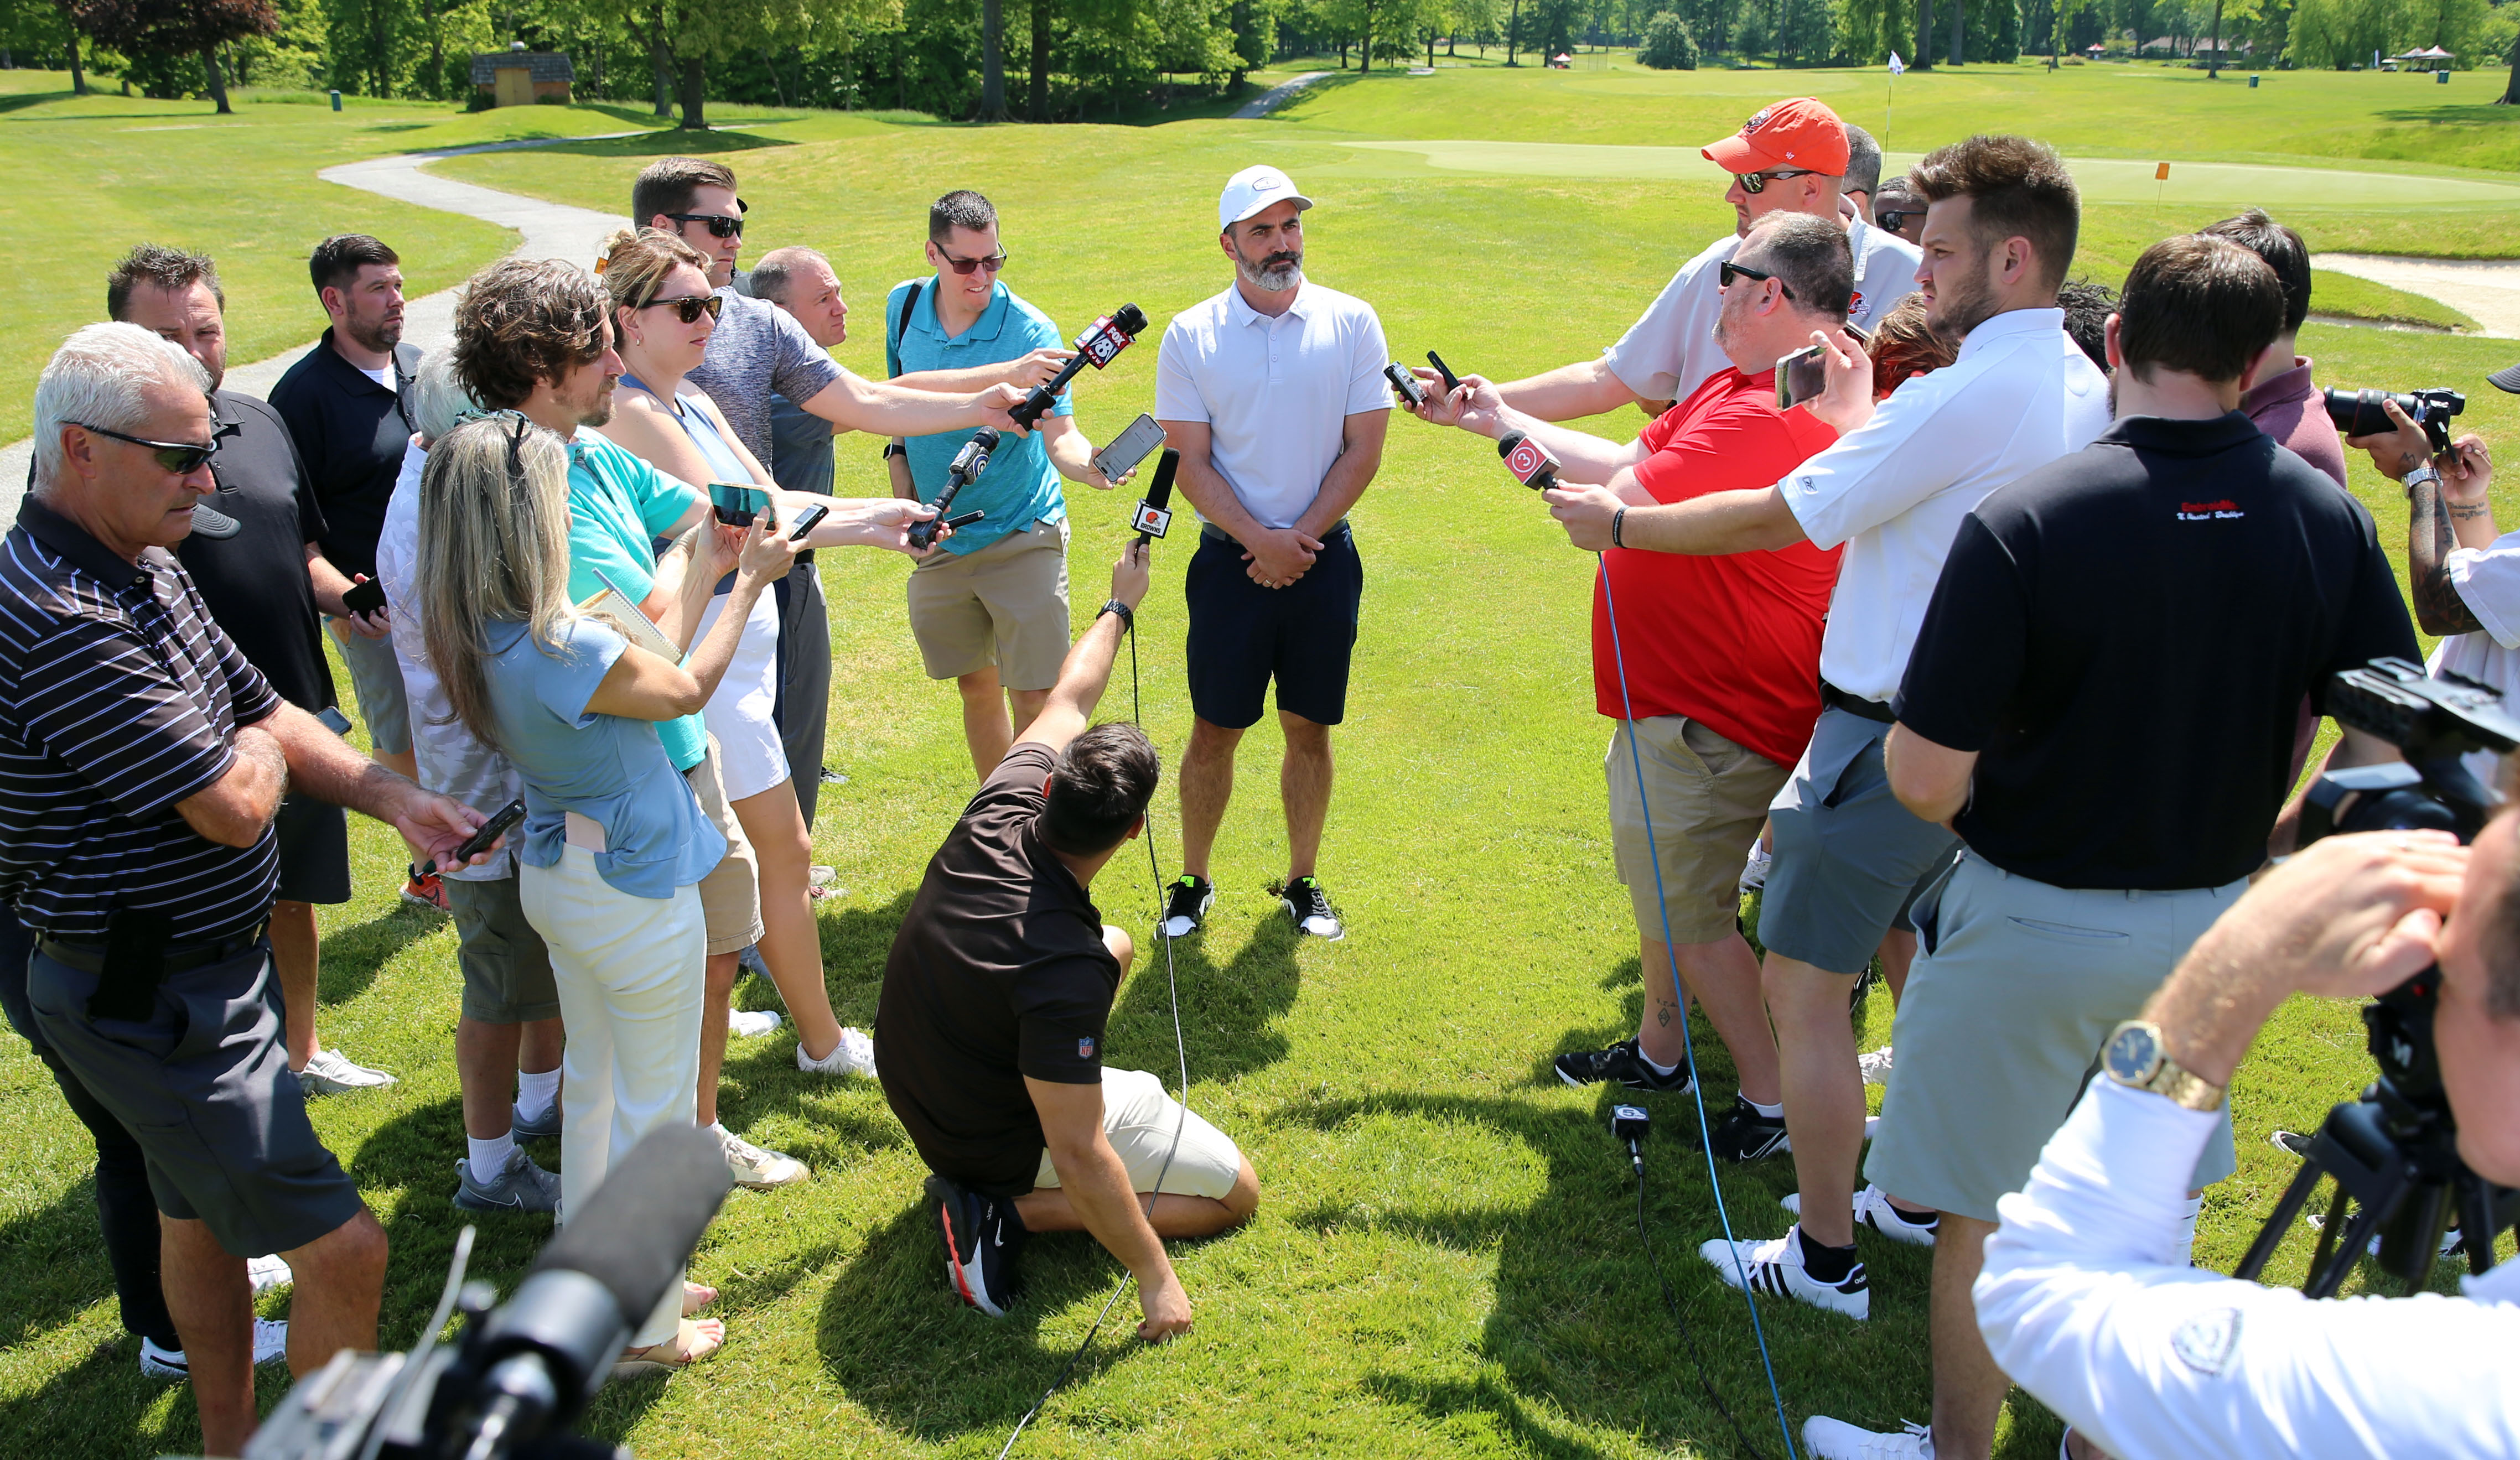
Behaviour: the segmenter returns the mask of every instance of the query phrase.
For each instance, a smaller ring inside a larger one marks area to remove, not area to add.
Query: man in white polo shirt
[[[1281,785],[1290,848],[1282,903],[1299,932],[1334,941],[1345,936],[1316,871],[1332,781],[1330,728],[1342,720],[1362,590],[1362,567],[1345,515],[1377,471],[1392,401],[1381,374],[1389,359],[1381,326],[1369,304],[1305,280],[1301,214],[1314,205],[1280,169],[1260,164],[1234,175],[1220,196],[1220,247],[1235,267],[1235,285],[1171,321],[1159,350],[1156,414],[1181,456],[1178,484],[1202,519],[1200,544],[1187,571],[1188,667],[1194,721],[1180,772],[1185,871],[1170,895],[1163,931],[1171,937],[1195,931],[1214,900],[1208,858],[1233,788],[1235,751],[1274,681],[1285,747]]]
[[[1720,265],[1732,258],[1755,219],[1776,211],[1801,212],[1841,222],[1847,227],[1857,276],[1848,323],[1865,330],[1914,289],[1919,251],[1912,243],[1844,212],[1841,202],[1850,163],[1850,131],[1830,108],[1813,98],[1794,98],[1776,103],[1750,116],[1739,131],[1701,148],[1701,155],[1733,176],[1723,198],[1737,214],[1734,234],[1718,240],[1682,266],[1642,317],[1602,355],[1498,387],[1508,406],[1545,420],[1569,420],[1609,411],[1633,402],[1656,416],[1732,363],[1713,337],[1721,307]]]

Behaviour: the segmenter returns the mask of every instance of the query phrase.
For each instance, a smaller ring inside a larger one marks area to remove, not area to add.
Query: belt
[[[602,824],[576,812],[563,812],[564,841],[568,844],[595,853],[602,853],[608,850],[608,837]]]
[[[258,923],[248,931],[220,941],[168,948],[162,954],[158,977],[165,977],[227,961],[253,950],[262,940],[266,924]],[[93,974],[104,972],[108,950],[102,945],[66,942],[47,935],[37,935],[36,947],[44,956],[72,969]]]
[[[1201,521],[1201,536],[1203,540],[1232,545],[1238,545],[1238,540],[1213,524]],[[1326,545],[1349,533],[1351,529],[1348,519],[1343,519],[1322,535],[1320,539]]]
[[[1885,703],[1852,694],[1822,680],[1820,686],[1823,707],[1838,708],[1865,720],[1879,724],[1894,724],[1897,717]]]

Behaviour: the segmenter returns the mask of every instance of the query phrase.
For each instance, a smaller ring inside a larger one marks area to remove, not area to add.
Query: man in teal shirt
[[[1030,435],[1005,437],[982,474],[956,496],[953,511],[986,510],[986,519],[962,529],[910,576],[907,592],[911,623],[929,677],[958,683],[968,748],[978,776],[992,772],[1045,704],[1069,646],[1065,509],[1060,476],[1104,490],[1114,485],[1090,464],[1095,446],[1073,422],[1071,400],[1063,393]],[[980,390],[1001,382],[1024,389],[1047,382],[1072,354],[1053,321],[998,280],[1005,261],[994,208],[983,196],[967,190],[947,194],[931,206],[926,256],[934,276],[895,286],[885,304],[887,359],[897,384],[945,393]],[[971,433],[951,431],[894,440],[886,455],[895,497],[931,502],[946,483],[949,464]]]

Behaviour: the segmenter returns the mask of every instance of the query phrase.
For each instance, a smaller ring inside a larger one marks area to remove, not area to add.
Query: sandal
[[[672,1338],[654,1345],[625,1349],[612,1368],[611,1376],[615,1381],[671,1374],[715,1353],[724,1344],[724,1325],[721,1320],[684,1318]]]
[[[715,1303],[720,1295],[717,1289],[706,1285],[686,1281],[683,1286],[682,1316],[686,1318],[694,1317]]]

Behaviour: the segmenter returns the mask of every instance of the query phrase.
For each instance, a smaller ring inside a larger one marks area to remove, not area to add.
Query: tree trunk
[[[73,83],[73,95],[84,96],[90,93],[84,74],[79,47],[79,33],[75,22],[65,10],[64,17],[68,33],[68,61]],[[2520,87],[2520,63],[2515,63],[2515,87]]]
[[[1508,53],[1506,66],[1509,67],[1517,66],[1515,55],[1516,36],[1518,28],[1518,16],[1520,0],[1512,0],[1506,41]]]
[[[214,47],[204,45],[198,54],[206,75],[207,89],[215,104],[216,114],[233,114],[222,68]]]
[[[1933,68],[1932,51],[1934,46],[1933,29],[1933,0],[1918,0],[1916,59],[1911,69],[1929,70]]]
[[[2220,39],[2220,22],[2222,16],[2223,0],[2216,0],[2213,16],[2212,29],[2213,39],[2213,54],[2209,60],[2209,80],[2217,80],[2223,60]]]
[[[422,0],[422,6],[428,32],[430,56],[428,93],[432,99],[447,100],[447,94],[441,25],[435,0]]]
[[[1369,1],[1364,8],[1364,28],[1360,54],[1360,75],[1370,73],[1372,55],[1374,32],[1374,5]]]
[[[680,128],[686,130],[705,130],[704,104],[705,63],[703,58],[683,58],[681,66],[681,111]]]
[[[2520,105],[2520,38],[2516,38],[2507,59],[2510,65],[2510,72],[2505,92],[2495,105]],[[75,53],[73,49],[73,66],[75,66]]]
[[[1250,0],[1235,0],[1230,9],[1229,23],[1233,34],[1236,62],[1229,75],[1229,95],[1238,97],[1246,78],[1246,62],[1249,56],[1248,45],[1252,24]]]
[[[1028,96],[1028,115],[1036,123],[1050,122],[1049,82],[1052,38],[1052,19],[1048,0],[1029,0],[1031,40]],[[1238,4],[1238,15],[1247,16],[1247,10]],[[1237,69],[1235,80],[1238,86],[1241,73]]]
[[[1002,0],[982,0],[983,83],[979,120],[995,122],[1008,119],[1005,93]]]
[[[1949,64],[1955,67],[1961,66],[1965,61],[1965,12],[1966,0],[1951,0],[1951,9]]]
[[[652,30],[649,39],[653,82],[654,113],[658,118],[670,118],[674,115],[672,69],[665,44],[660,14],[655,28]]]

